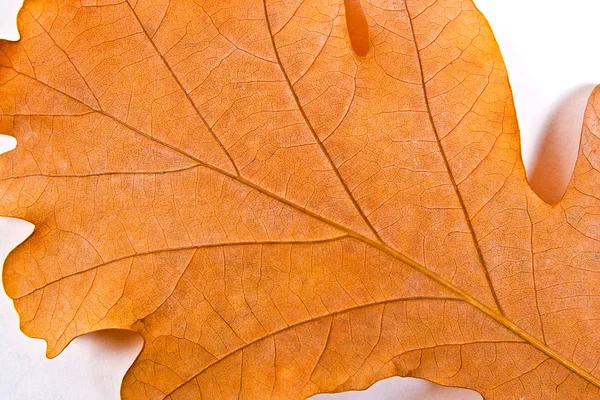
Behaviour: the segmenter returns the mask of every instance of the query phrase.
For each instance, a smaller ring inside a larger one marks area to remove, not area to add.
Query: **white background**
[[[597,46],[599,36],[597,19],[600,14],[600,2],[585,0],[572,0],[567,3],[561,0],[474,0],[490,22],[502,49],[509,72],[521,128],[523,155],[529,176],[533,170],[540,139],[552,132],[562,138],[578,138],[587,97],[595,84],[600,83],[600,51]],[[135,335],[116,332],[91,334],[74,340],[61,355],[52,360],[45,359],[45,342],[28,338],[18,330],[18,318],[8,297],[0,290],[0,399],[117,400],[121,379],[141,347],[141,339]],[[322,400],[394,399],[411,400],[469,400],[482,399],[478,394],[466,390],[443,388],[428,382],[414,379],[393,378],[376,384],[366,391],[327,396],[317,396]],[[0,260],[32,231],[32,225],[24,221],[0,217]],[[0,37],[12,40],[18,39],[15,18],[21,0],[0,0]],[[577,149],[577,139],[564,146],[560,156],[574,155]],[[9,138],[0,136],[0,152],[10,150],[15,142]],[[562,180],[570,175],[572,158],[566,162]],[[562,186],[559,174],[548,182]]]

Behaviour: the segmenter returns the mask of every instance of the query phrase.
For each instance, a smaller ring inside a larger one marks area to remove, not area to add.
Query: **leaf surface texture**
[[[470,0],[343,1],[339,0],[128,0],[27,0],[19,18],[21,42],[0,44],[0,130],[17,138],[17,149],[0,157],[0,214],[26,219],[37,226],[32,236],[9,255],[3,270],[4,286],[19,313],[23,332],[48,342],[48,356],[56,356],[73,338],[96,330],[116,328],[140,332],[146,346],[122,382],[123,399],[305,398],[316,393],[362,389],[383,378],[397,375],[421,377],[446,385],[469,387],[492,399],[595,399],[599,398],[600,322],[600,188],[599,95],[592,95],[586,114],[579,159],[565,198],[555,207],[542,202],[528,186],[520,155],[518,126],[505,67],[489,25]],[[356,23],[345,14],[349,4],[363,6]]]

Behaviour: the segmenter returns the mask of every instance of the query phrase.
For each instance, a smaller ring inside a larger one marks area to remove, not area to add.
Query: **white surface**
[[[535,158],[536,144],[566,98],[582,87],[590,88],[590,84],[600,83],[600,53],[595,46],[598,33],[597,19],[600,14],[600,3],[587,0],[572,0],[567,3],[560,0],[474,0],[489,20],[501,46],[509,72],[520,122],[525,165],[529,167]],[[121,340],[115,339],[113,335],[97,334],[75,339],[60,356],[53,360],[45,359],[45,342],[25,337],[18,329],[18,320],[11,301],[0,290],[0,367],[0,399],[74,399],[105,400],[118,399],[120,380],[140,349],[141,343],[139,338],[128,336]],[[401,399],[406,400],[472,400],[482,398],[473,392],[442,388],[424,381],[409,379],[394,378],[375,385],[367,391],[319,397],[323,400]],[[32,225],[19,220],[0,218],[0,260],[3,260],[9,249],[29,234]],[[20,0],[0,0],[0,37],[14,40],[18,38],[15,23],[15,16]],[[584,104],[570,104],[576,112],[570,114],[565,134],[580,131]],[[7,151],[15,143],[5,138],[0,138],[0,151]]]
[[[534,160],[536,147],[548,124],[564,107],[561,103],[574,92],[583,87],[588,87],[590,94],[592,88],[600,83],[600,53],[597,48],[597,40],[600,34],[598,19],[600,15],[600,2],[587,0],[501,0],[474,0],[477,5],[487,18],[499,43],[507,66],[514,95],[522,138],[523,156],[526,167],[530,167]],[[570,129],[580,132],[585,103],[571,121]]]
[[[0,0],[0,38],[14,41],[19,39],[19,33],[16,26],[16,16],[19,9],[22,3],[22,0]]]

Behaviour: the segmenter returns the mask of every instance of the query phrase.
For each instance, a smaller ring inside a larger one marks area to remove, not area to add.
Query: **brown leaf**
[[[598,93],[590,100],[578,164],[564,199],[554,207],[543,202],[529,189],[521,161],[517,123],[504,64],[489,26],[470,0],[343,1],[339,0],[134,0],[28,0],[20,15],[21,42],[0,44],[0,130],[18,138],[17,150],[0,157],[0,213],[34,222],[36,232],[9,256],[3,271],[5,290],[14,299],[24,333],[47,340],[49,357],[57,355],[73,338],[96,330],[119,328],[141,333],[146,345],[122,383],[124,399],[248,398],[304,398],[316,393],[362,389],[383,378],[396,375],[422,377],[446,385],[469,387],[492,399],[597,399],[600,395],[600,321],[595,315],[600,306],[600,181]]]

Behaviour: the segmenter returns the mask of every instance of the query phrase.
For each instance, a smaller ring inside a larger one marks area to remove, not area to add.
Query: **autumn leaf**
[[[47,355],[54,358],[74,337],[104,329],[125,329],[140,333],[146,344],[121,385],[123,399],[267,398],[300,399],[319,393],[362,389],[387,376],[412,376],[479,391],[488,399],[596,399],[600,397],[600,249],[599,94],[590,98],[577,167],[563,201],[548,206],[529,188],[520,156],[518,128],[505,66],[489,25],[470,0],[238,0],[27,0],[19,18],[21,41],[0,43],[0,130],[17,138],[17,149],[0,157],[0,214],[34,222],[36,232],[9,255],[3,270],[4,287],[18,310],[23,332],[47,341]]]

